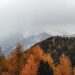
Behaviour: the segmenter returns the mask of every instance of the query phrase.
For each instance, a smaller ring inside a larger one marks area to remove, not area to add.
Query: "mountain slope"
[[[34,35],[27,38],[19,37],[20,38],[16,37],[15,39],[15,36],[7,41],[6,40],[6,44],[5,42],[2,46],[4,50],[3,51],[4,54],[7,55],[13,50],[15,49],[17,41],[18,43],[19,41],[22,45],[24,49],[25,50],[29,48],[37,43],[42,41],[50,37],[50,35],[46,33],[42,33],[38,35]]]
[[[38,35],[34,35],[22,40],[21,43],[24,47],[24,49],[27,49],[39,42],[40,42],[50,37],[50,35],[46,33],[42,33]]]

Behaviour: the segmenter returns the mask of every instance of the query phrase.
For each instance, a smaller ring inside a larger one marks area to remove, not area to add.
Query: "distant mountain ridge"
[[[31,36],[27,38],[22,40],[21,43],[23,44],[24,48],[24,49],[28,49],[29,48],[35,44],[44,40],[50,37],[51,35],[48,34],[44,32],[45,33],[42,33],[38,35]]]
[[[25,50],[29,48],[37,43],[42,41],[50,37],[51,35],[48,34],[44,32],[45,33],[43,33],[36,35],[30,36],[27,38],[20,37],[18,40],[17,38],[14,42],[15,37],[12,39],[6,42],[8,43],[4,44],[3,48],[5,45],[5,50],[4,48],[3,52],[6,56],[7,55],[13,50],[15,49],[17,41],[18,42],[19,41],[22,45],[24,49]],[[13,40],[13,41],[12,42],[12,40]],[[9,41],[10,41],[10,42],[9,43]]]
[[[25,50],[31,47],[37,43],[42,42],[44,40],[49,39],[47,38],[51,37],[55,35],[51,35],[45,32],[42,33],[37,35],[33,35],[26,38],[25,38],[21,35],[12,37],[11,39],[8,39],[8,41],[4,41],[6,42],[2,45],[3,49],[2,47],[3,51],[3,54],[8,55],[9,53],[10,52],[15,49],[17,41],[18,43],[19,41],[22,45],[24,49]],[[57,36],[66,37],[75,37],[75,34],[71,34],[73,35],[59,35]]]

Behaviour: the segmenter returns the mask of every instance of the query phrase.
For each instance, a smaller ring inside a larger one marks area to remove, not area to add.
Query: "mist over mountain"
[[[71,74],[75,73],[75,38],[74,33],[71,37],[71,35],[62,35],[64,36],[56,35],[58,36],[54,35],[51,35],[47,33],[44,32],[44,33],[39,34],[30,36],[26,38],[20,38],[23,36],[17,36],[15,40],[14,40],[13,36],[12,42],[8,41],[10,42],[5,46],[6,48],[3,52],[2,54],[0,50],[0,61],[1,61],[0,63],[1,69],[0,73],[4,73],[1,75],[6,75],[6,73],[10,75],[32,75],[30,74],[35,75],[46,75],[44,74],[51,75],[49,74],[54,75],[63,75],[61,74],[68,75],[73,75]],[[21,40],[16,44],[15,42],[18,37],[18,40]],[[10,43],[14,42],[13,43],[13,44]],[[29,72],[30,71],[32,72]]]
[[[35,44],[44,40],[50,37],[51,35],[44,32],[44,33],[39,34],[37,35],[33,35],[27,38],[22,40],[21,42],[24,46],[24,50],[25,49],[29,48]]]
[[[41,41],[45,40],[50,37],[55,36],[55,34],[49,34],[45,32],[42,33],[38,34],[36,34],[32,35],[25,38],[22,34],[18,35],[17,34],[4,41],[1,43],[0,42],[1,49],[2,47],[2,51],[5,55],[9,55],[7,54],[9,53],[13,50],[15,49],[17,42],[21,43],[24,49],[24,50],[28,49],[37,43],[41,42]],[[72,35],[65,33],[67,32],[61,32],[63,33],[58,33],[58,36],[67,37],[75,37],[75,34],[72,34]]]
[[[35,34],[26,38],[23,37],[23,35],[17,35],[19,36],[14,35],[14,36],[5,41],[1,44],[0,45],[2,48],[2,52],[6,55],[10,52],[15,49],[17,42],[21,43],[24,49],[25,50],[29,48],[37,43],[42,41],[50,37],[51,35],[45,32],[43,32],[43,33],[35,35]]]

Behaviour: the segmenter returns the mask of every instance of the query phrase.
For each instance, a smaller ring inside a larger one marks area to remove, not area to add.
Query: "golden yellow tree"
[[[26,63],[21,73],[21,75],[37,75],[37,71],[38,67],[37,62],[35,60],[33,55],[30,55],[27,61],[27,65]]]
[[[75,75],[75,66],[73,69],[73,75]]]
[[[72,75],[71,64],[70,59],[66,56],[63,54],[60,56],[59,62],[60,60],[60,69],[61,75]]]
[[[8,57],[7,62],[8,71],[9,73],[10,71],[11,75],[19,75],[19,74],[25,63],[25,54],[22,50],[22,46],[18,43],[17,44],[15,51],[11,52],[9,58]]]

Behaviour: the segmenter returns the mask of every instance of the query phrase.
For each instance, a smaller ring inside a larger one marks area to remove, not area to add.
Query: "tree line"
[[[75,38],[73,37],[64,37],[58,36],[55,36],[51,37],[43,41],[36,44],[30,48],[26,50],[25,51],[20,43],[17,43],[16,48],[9,53],[7,57],[4,56],[1,51],[1,47],[0,50],[0,75],[75,75]]]

